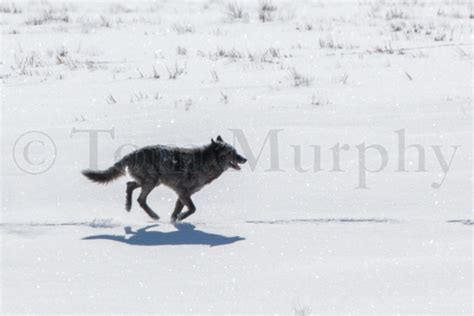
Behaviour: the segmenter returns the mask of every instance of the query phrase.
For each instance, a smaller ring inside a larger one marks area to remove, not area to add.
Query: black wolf
[[[163,184],[175,191],[178,196],[171,218],[172,221],[183,220],[195,212],[196,208],[191,198],[192,195],[217,178],[225,171],[230,168],[241,170],[239,165],[244,163],[248,160],[237,153],[234,147],[224,141],[219,135],[214,142],[213,138],[210,144],[196,148],[182,148],[157,145],[142,148],[125,156],[111,167],[103,171],[83,170],[83,175],[96,183],[107,183],[125,174],[127,169],[129,174],[135,181],[127,182],[126,195],[126,210],[130,211],[132,203],[132,194],[135,189],[141,187],[141,192],[137,201],[146,213],[153,219],[159,219],[158,215],[146,204],[147,197],[156,186]],[[188,207],[186,212],[181,212],[184,206]]]

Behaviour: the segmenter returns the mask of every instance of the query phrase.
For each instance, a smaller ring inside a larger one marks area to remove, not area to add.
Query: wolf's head
[[[225,170],[231,167],[236,170],[241,170],[239,164],[243,164],[248,160],[237,153],[236,149],[231,145],[225,142],[220,135],[215,140],[211,138],[211,145],[216,155],[217,160],[219,165]]]

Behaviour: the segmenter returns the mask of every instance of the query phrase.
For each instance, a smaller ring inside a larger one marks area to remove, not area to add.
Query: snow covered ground
[[[472,6],[458,1],[349,2],[273,2],[259,19],[258,2],[187,1],[139,2],[4,2],[0,3],[1,28],[2,128],[2,206],[0,226],[1,314],[77,313],[82,314],[209,313],[356,314],[367,315],[416,314],[473,315],[472,235]],[[176,196],[168,188],[156,187],[148,202],[161,217],[160,222],[151,221],[135,202],[131,214],[124,211],[125,177],[103,187],[89,182],[79,172],[93,165],[106,169],[121,154],[149,144],[201,145],[220,134],[250,160],[239,173],[230,171],[194,196],[197,212],[184,223],[173,225],[168,221]],[[272,155],[267,135],[279,145]],[[91,130],[98,131],[97,147],[90,139]],[[399,150],[415,143],[418,148],[406,148],[404,156]],[[336,160],[333,148],[342,148]],[[396,171],[404,161],[406,172]]]

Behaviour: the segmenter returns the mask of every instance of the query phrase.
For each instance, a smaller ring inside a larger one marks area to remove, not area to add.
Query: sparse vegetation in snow
[[[289,71],[289,76],[293,86],[296,87],[307,87],[311,85],[314,79],[311,75],[302,73],[295,68],[291,68]]]
[[[234,1],[230,1],[225,4],[225,8],[224,11],[228,20],[233,21],[248,22],[249,18],[249,14],[248,13],[244,8],[242,2]]]
[[[258,4],[258,8],[257,8],[259,20],[264,23],[273,21],[274,19],[275,12],[277,11],[277,7],[273,2],[272,0],[260,0]]]

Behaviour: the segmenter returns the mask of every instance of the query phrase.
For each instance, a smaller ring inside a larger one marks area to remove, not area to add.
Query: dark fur
[[[171,217],[172,221],[182,220],[194,213],[196,208],[191,198],[192,195],[217,178],[230,167],[240,169],[238,165],[246,162],[245,158],[239,155],[232,146],[224,142],[219,135],[216,141],[212,140],[210,144],[197,148],[179,148],[156,145],[142,148],[126,156],[107,170],[101,171],[83,170],[84,176],[97,183],[107,183],[125,175],[126,170],[135,181],[127,182],[126,195],[126,210],[130,211],[132,203],[132,193],[136,188],[141,187],[141,192],[137,200],[139,204],[151,218],[159,220],[159,216],[146,204],[147,196],[156,186],[163,184],[174,190],[178,196],[173,213]],[[187,212],[182,212],[183,206],[187,206]]]

